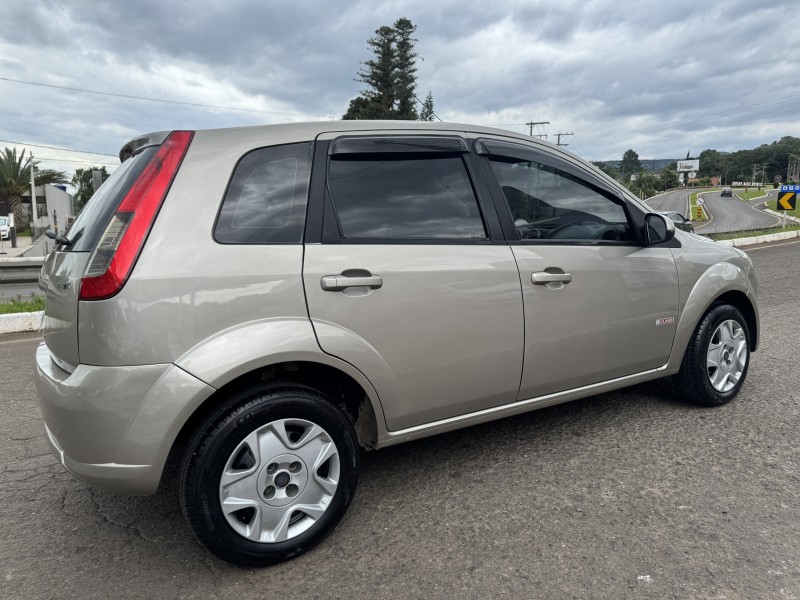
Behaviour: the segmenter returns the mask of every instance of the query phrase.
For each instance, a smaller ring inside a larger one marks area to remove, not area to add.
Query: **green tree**
[[[601,171],[609,176],[614,179],[617,179],[619,176],[619,171],[612,166],[603,161],[597,161],[591,163]]]
[[[397,20],[394,24],[396,57],[394,82],[396,102],[395,118],[403,120],[418,120],[418,115],[416,108],[416,59],[420,56],[415,50],[415,45],[418,40],[412,37],[417,27],[408,19],[404,17]]]
[[[416,108],[416,61],[419,55],[415,50],[416,39],[412,37],[417,27],[407,18],[399,18],[392,27],[382,26],[375,31],[375,36],[368,40],[368,45],[374,56],[363,63],[356,80],[369,86],[360,95],[350,101],[347,112],[341,117],[346,120],[359,119],[392,119],[415,120],[419,117]]]
[[[661,189],[665,190],[673,188],[678,187],[679,183],[679,179],[676,170],[667,168],[661,171]]]
[[[24,148],[18,156],[16,149],[5,148],[0,155],[0,191],[9,198],[10,206],[14,216],[16,229],[21,230],[27,227],[28,223],[21,204],[23,195],[30,190],[31,164],[33,164],[34,177],[36,186],[50,184],[67,183],[68,181],[64,173],[59,171],[38,168],[38,161],[32,161],[31,154],[26,158]]]
[[[623,155],[620,166],[620,170],[623,178],[623,182],[629,182],[631,174],[638,173],[641,169],[641,163],[638,154],[632,149],[627,149]]]
[[[628,188],[637,195],[645,198],[654,195],[656,192],[658,182],[654,175],[648,171],[640,170],[637,175],[636,179],[629,182]]]
[[[429,91],[423,104],[422,109],[419,115],[419,121],[433,121],[435,116],[434,109],[434,105],[432,93]]]
[[[109,176],[105,166],[101,167],[94,167],[86,169],[77,169],[71,181],[72,185],[77,189],[73,197],[73,205],[76,214],[82,209],[94,193],[93,171],[96,170],[100,171],[103,182],[107,180]]]

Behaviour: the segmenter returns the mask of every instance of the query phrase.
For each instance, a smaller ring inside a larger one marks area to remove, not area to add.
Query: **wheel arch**
[[[361,384],[355,378],[336,367],[319,362],[307,361],[285,361],[266,365],[240,375],[220,387],[196,408],[183,425],[172,444],[162,476],[162,483],[167,473],[176,473],[189,441],[205,418],[218,407],[220,402],[233,393],[251,386],[269,383],[307,386],[319,391],[344,413],[351,422],[356,433],[359,445],[367,451],[375,448],[379,435],[378,426],[379,421],[370,396]]]
[[[749,280],[748,273],[737,265],[725,262],[713,265],[696,281],[682,307],[671,355],[666,369],[671,372],[675,372],[679,369],[690,340],[698,324],[714,303],[726,303],[738,308],[744,317],[750,333],[750,351],[756,351],[759,335],[759,319],[755,291]]]

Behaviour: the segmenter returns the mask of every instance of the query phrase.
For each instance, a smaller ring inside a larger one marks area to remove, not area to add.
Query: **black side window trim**
[[[475,155],[468,151],[466,143],[463,139],[446,136],[440,136],[446,140],[459,139],[464,145],[465,151],[454,152],[451,150],[435,152],[439,156],[460,156],[466,170],[481,216],[487,237],[479,238],[342,238],[328,185],[328,171],[332,153],[329,149],[324,153],[320,147],[315,153],[312,169],[312,183],[311,190],[312,198],[309,202],[306,243],[341,244],[418,245],[468,245],[507,244],[503,232],[491,194],[484,177],[479,177],[475,170],[477,165],[473,161]],[[314,235],[317,227],[321,229],[319,238],[315,240]],[[401,159],[404,153],[388,152]],[[388,138],[393,136],[380,136]]]
[[[474,140],[476,154],[481,157],[495,156],[523,160],[531,160],[556,169],[574,177],[582,183],[610,198],[615,198],[617,202],[628,202],[620,196],[619,191],[605,184],[590,171],[575,165],[541,150],[518,143],[482,138]]]
[[[469,153],[469,148],[465,140],[457,136],[392,135],[381,135],[379,136],[340,136],[333,140],[328,149],[329,156],[348,154],[359,154],[372,155],[385,153],[396,154],[457,153]]]

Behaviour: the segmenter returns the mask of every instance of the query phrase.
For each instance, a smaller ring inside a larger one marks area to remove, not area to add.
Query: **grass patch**
[[[713,189],[705,189],[694,192],[692,192],[689,197],[690,205],[690,220],[695,221],[709,221],[707,212],[703,209],[702,215],[702,219],[697,219],[696,216],[697,199],[700,194],[711,191],[716,191]]]
[[[22,296],[18,296],[10,301],[0,302],[0,314],[7,314],[29,312],[34,312],[44,310],[45,306],[45,297],[32,295],[30,297],[24,298]]]
[[[746,230],[734,232],[718,233],[704,234],[709,238],[716,241],[726,240],[750,237],[754,237],[776,233],[795,231],[800,231],[800,225],[792,225],[785,228],[779,227],[774,227],[766,229],[750,230]]]
[[[736,194],[741,200],[746,201],[752,200],[767,195],[767,188],[762,188],[761,190],[755,189],[749,189],[746,193],[742,190],[736,193]]]
[[[797,208],[792,211],[786,211],[780,210],[779,212],[788,216],[800,217],[800,203],[796,204]],[[776,200],[772,200],[766,203],[766,207],[772,210],[777,210],[776,205],[777,207],[777,198]]]

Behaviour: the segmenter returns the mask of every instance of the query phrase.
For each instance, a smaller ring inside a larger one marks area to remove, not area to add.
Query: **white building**
[[[60,233],[66,230],[67,220],[74,217],[72,196],[66,192],[65,186],[48,185],[36,186],[36,192],[37,212],[38,216],[35,222],[31,219],[32,224],[37,231],[57,228]],[[32,207],[30,203],[30,192],[23,199],[23,207],[27,203],[29,218],[32,214]]]

